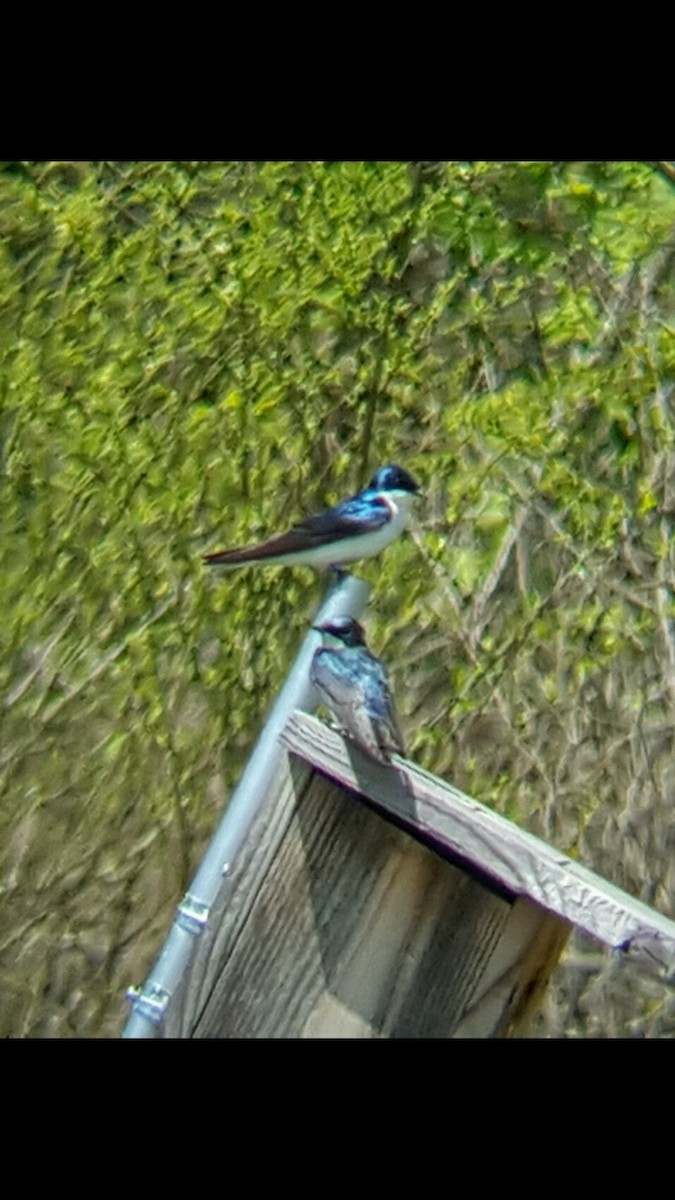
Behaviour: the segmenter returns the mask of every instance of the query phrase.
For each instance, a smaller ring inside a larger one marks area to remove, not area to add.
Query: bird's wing
[[[376,496],[368,499],[357,496],[296,524],[287,532],[274,536],[267,541],[232,550],[221,551],[205,556],[205,562],[214,565],[247,561],[252,558],[263,559],[299,552],[374,531],[382,527],[390,519],[391,513],[387,503]]]
[[[374,724],[382,750],[405,754],[404,742],[388,681],[386,670],[379,661],[373,658],[366,689],[366,711]]]
[[[392,752],[405,755],[405,749],[403,737],[393,705],[389,705],[387,719],[380,719],[373,722],[379,746],[387,756]]]
[[[290,533],[300,532],[311,539],[311,544],[318,545],[345,537],[350,537],[379,530],[391,517],[391,510],[386,501],[377,495],[366,496],[359,495],[338,504],[317,515],[305,519],[292,527]]]

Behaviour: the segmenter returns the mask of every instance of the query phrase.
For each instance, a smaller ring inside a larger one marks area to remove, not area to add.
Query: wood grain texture
[[[403,824],[423,840],[515,896],[525,897],[551,914],[638,960],[645,968],[668,979],[675,979],[675,923],[491,810],[404,759],[395,758],[395,768],[384,768],[308,713],[295,712],[281,738],[292,752],[327,774],[343,786],[360,790],[377,808]]]
[[[513,905],[374,812],[349,793],[288,754],[281,765],[276,787],[266,798],[245,847],[224,883],[188,975],[171,1008],[166,1029],[167,1036],[256,1038],[261,1037],[405,1037],[490,1036],[511,1028],[541,969],[528,955],[546,917],[529,906],[519,906],[515,921]]]

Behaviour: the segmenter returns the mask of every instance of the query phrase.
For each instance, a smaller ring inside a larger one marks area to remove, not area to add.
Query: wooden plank
[[[306,713],[295,712],[281,738],[294,754],[346,787],[356,790],[431,846],[493,881],[511,895],[525,897],[555,916],[640,962],[647,969],[675,982],[675,923],[475,800],[400,757],[392,767],[381,766],[326,725]]]
[[[312,775],[311,768],[283,755],[279,768],[273,804],[266,798],[235,861],[225,865],[223,883],[211,908],[207,926],[199,938],[191,966],[185,974],[168,1010],[165,1026],[165,1036],[185,1038],[199,1035],[195,1031],[199,1021],[211,1002],[214,989],[223,964],[229,961],[234,954],[239,931],[252,920],[252,911],[278,846],[283,842],[289,825],[293,819],[297,794],[302,793]],[[227,1036],[211,1031],[201,1036]]]
[[[525,1031],[530,1016],[536,1009],[571,932],[572,926],[553,917],[537,906],[519,898],[512,906],[509,919],[471,1005],[454,1030],[453,1037],[461,1038],[517,1036]]]
[[[187,978],[170,1009],[166,1030],[168,1037],[412,1037],[491,1036],[511,1027],[535,988],[543,959],[534,959],[531,949],[549,918],[527,905],[515,906],[436,854],[305,764],[286,753],[281,763],[276,788],[266,797],[254,828],[224,883]]]

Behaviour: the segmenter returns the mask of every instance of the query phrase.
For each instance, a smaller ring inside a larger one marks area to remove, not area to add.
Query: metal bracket
[[[132,987],[127,989],[126,996],[131,1005],[135,1015],[145,1018],[154,1026],[158,1026],[162,1023],[167,1008],[171,993],[160,985],[149,982],[141,988]]]
[[[188,892],[177,910],[176,924],[186,932],[194,936],[200,935],[207,924],[210,908],[207,904]]]

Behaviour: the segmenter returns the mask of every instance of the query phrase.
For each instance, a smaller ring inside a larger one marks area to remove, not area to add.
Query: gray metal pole
[[[238,785],[233,792],[224,815],[208,847],[187,894],[178,909],[173,925],[152,971],[142,988],[128,991],[133,1009],[123,1032],[123,1038],[150,1038],[156,1036],[174,992],[192,956],[196,938],[203,930],[229,864],[233,861],[243,842],[276,771],[281,754],[280,735],[294,709],[313,711],[318,700],[309,680],[309,669],[313,653],[321,641],[320,634],[310,630],[304,640],[294,664],[271,710]],[[358,617],[367,601],[372,587],[359,578],[346,574],[341,576],[326,597],[316,617],[317,623],[342,615]]]

